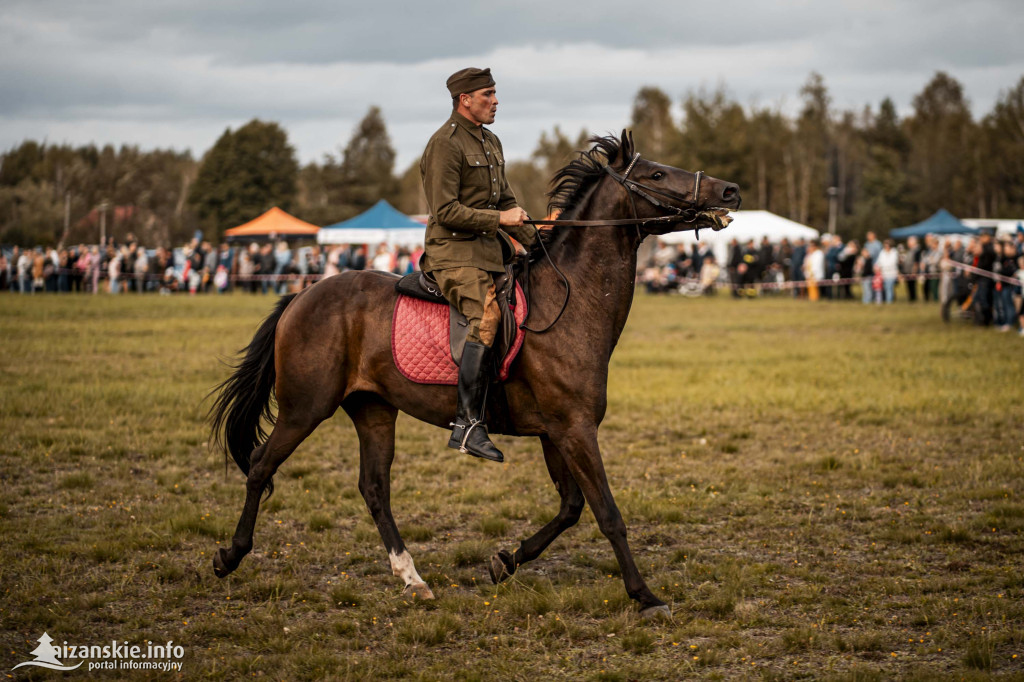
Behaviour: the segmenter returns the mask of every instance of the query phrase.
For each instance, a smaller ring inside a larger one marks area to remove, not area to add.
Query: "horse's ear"
[[[633,155],[633,145],[631,132],[627,129],[623,129],[620,140],[618,159],[621,165],[627,164],[631,159]]]
[[[618,148],[613,159],[608,159],[608,164],[617,168],[623,168],[629,163],[630,157],[629,150],[626,148],[629,144],[629,132],[623,127],[623,134],[618,137]]]

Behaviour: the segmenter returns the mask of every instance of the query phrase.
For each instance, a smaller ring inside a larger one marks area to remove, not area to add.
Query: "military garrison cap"
[[[470,67],[458,71],[450,76],[446,82],[447,87],[452,97],[456,97],[461,94],[466,93],[470,93],[483,88],[494,86],[495,82],[490,72],[490,68],[481,69]]]

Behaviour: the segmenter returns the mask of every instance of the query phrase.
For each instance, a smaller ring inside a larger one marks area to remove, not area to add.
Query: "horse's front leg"
[[[641,615],[645,618],[660,617],[672,617],[668,606],[654,595],[640,575],[627,542],[626,526],[616,505],[609,487],[598,444],[596,424],[575,424],[563,430],[550,433],[550,437],[564,456],[566,463],[592,510],[600,529],[610,542],[616,556],[623,577],[625,588],[630,597],[639,603]]]
[[[498,583],[511,576],[520,565],[535,559],[563,532],[577,523],[585,503],[583,494],[569,470],[562,454],[547,436],[541,438],[545,461],[550,476],[561,498],[559,511],[555,517],[532,536],[522,542],[513,554],[504,549],[492,557],[489,569],[492,582]]]

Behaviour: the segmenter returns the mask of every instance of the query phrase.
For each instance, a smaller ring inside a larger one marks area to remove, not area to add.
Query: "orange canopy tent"
[[[314,238],[320,228],[297,218],[275,206],[258,217],[239,226],[226,230],[224,234],[227,239],[236,240],[266,238],[273,234],[278,237],[287,239],[308,238]]]

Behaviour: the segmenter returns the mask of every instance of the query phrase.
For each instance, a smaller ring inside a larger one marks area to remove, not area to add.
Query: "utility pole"
[[[65,193],[64,212],[64,221],[63,232],[58,245],[58,249],[63,248],[68,237],[70,226],[70,213],[71,193],[69,191]]]
[[[99,207],[101,212],[100,215],[100,246],[102,252],[106,247],[106,213],[109,207],[109,201],[104,198]]]
[[[828,230],[829,234],[836,235],[838,198],[838,188],[834,186],[828,188],[827,193],[829,200],[829,207]]]

